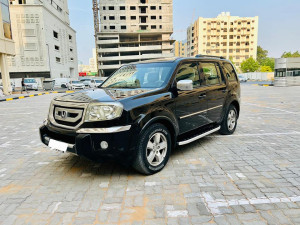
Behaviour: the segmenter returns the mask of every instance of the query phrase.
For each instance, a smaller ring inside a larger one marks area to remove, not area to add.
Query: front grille
[[[53,115],[56,122],[59,124],[76,127],[81,121],[83,116],[84,109],[76,108],[70,108],[66,107],[54,106],[54,115]]]
[[[83,118],[85,114],[85,110],[88,104],[84,103],[74,103],[67,102],[53,101],[50,107],[50,111],[49,118],[52,124],[56,126],[65,128],[70,129],[75,129],[79,127],[83,122]]]

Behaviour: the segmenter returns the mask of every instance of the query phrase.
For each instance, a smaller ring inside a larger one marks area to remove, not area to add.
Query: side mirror
[[[193,81],[191,80],[181,80],[177,82],[177,89],[183,91],[189,91],[193,90]]]

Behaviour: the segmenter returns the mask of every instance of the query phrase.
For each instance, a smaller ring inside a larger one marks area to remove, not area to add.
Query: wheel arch
[[[153,124],[158,123],[159,123],[165,126],[169,131],[171,135],[172,140],[172,147],[175,147],[176,145],[177,138],[179,130],[178,125],[175,124],[171,119],[166,116],[157,116],[153,118],[146,122],[142,128],[141,132],[142,132],[147,129],[147,128]]]
[[[236,108],[238,115],[239,118],[240,110],[240,105],[238,101],[237,100],[233,100],[229,105],[232,105]]]

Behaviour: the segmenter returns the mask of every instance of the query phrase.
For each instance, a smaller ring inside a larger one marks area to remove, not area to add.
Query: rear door
[[[180,131],[181,134],[198,128],[208,123],[207,112],[206,89],[200,86],[199,72],[199,65],[197,61],[186,62],[180,65],[179,69],[177,71],[176,78],[176,82],[183,80],[193,80],[193,91],[178,91],[178,95],[176,99],[176,115],[178,119],[179,123]]]
[[[220,64],[217,62],[212,62],[214,61],[210,62],[201,62],[200,65],[200,77],[203,85],[207,87],[206,91],[207,109],[207,117],[210,123],[219,122],[222,114],[223,107],[228,91],[224,77],[221,72]]]

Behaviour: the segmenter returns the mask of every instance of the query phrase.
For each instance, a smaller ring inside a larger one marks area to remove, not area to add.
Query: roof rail
[[[218,56],[208,55],[203,55],[199,54],[195,56],[196,58],[205,57],[216,58],[225,59],[227,59],[222,56]]]

